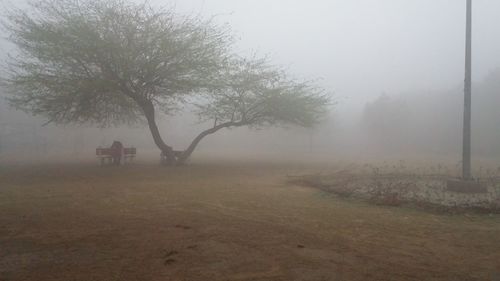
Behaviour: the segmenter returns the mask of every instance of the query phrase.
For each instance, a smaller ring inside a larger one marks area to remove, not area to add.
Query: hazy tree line
[[[410,153],[432,155],[451,155],[460,153],[463,111],[463,89],[459,86],[454,89],[442,92],[425,92],[398,94],[383,94],[372,102],[367,103],[364,108],[361,126],[372,148],[384,153],[397,154],[405,154]],[[500,103],[500,69],[490,73],[484,80],[474,83],[473,88],[473,149],[476,157],[500,157],[500,112],[497,107]]]

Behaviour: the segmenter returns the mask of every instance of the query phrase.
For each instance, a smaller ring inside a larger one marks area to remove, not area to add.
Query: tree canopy
[[[222,128],[237,126],[257,126],[290,124],[302,126],[312,126],[326,113],[329,97],[310,82],[299,82],[287,77],[285,71],[273,66],[264,59],[243,59],[233,53],[233,36],[228,28],[197,17],[180,16],[170,9],[159,9],[146,3],[138,4],[121,0],[38,0],[31,3],[29,9],[13,9],[8,12],[3,25],[10,35],[9,39],[17,46],[17,52],[11,56],[6,66],[7,74],[3,79],[9,93],[11,104],[20,109],[47,118],[48,122],[61,123],[90,123],[105,126],[132,123],[145,118],[157,146],[168,157],[168,162],[185,161],[203,137]],[[177,106],[190,102],[195,103],[200,120],[213,120],[214,127],[202,132],[191,144],[182,156],[176,158],[171,147],[164,141],[157,127],[156,116],[160,112],[172,114]]]
[[[221,76],[223,80],[217,83],[221,86],[210,91],[201,97],[201,102],[196,103],[198,116],[203,121],[212,121],[214,125],[196,137],[180,159],[182,160],[190,156],[197,144],[206,136],[224,128],[245,126],[252,127],[257,127],[294,124],[305,127],[314,126],[326,114],[329,97],[322,93],[321,89],[314,87],[308,82],[298,82],[288,79],[284,72],[272,66],[264,59],[252,60],[240,59],[232,61],[229,66],[225,68]]]

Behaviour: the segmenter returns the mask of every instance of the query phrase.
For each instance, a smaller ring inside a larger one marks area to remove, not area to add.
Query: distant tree
[[[166,157],[169,164],[184,162],[203,137],[224,127],[272,124],[285,122],[307,126],[313,124],[325,107],[327,99],[306,83],[287,82],[282,73],[268,70],[262,62],[242,62],[231,54],[232,37],[227,28],[194,17],[180,17],[170,10],[153,8],[147,4],[136,4],[122,0],[35,0],[29,10],[14,9],[8,12],[3,25],[10,34],[10,39],[18,48],[18,52],[12,56],[7,66],[7,75],[3,80],[10,94],[10,101],[13,106],[36,115],[40,115],[55,123],[91,123],[105,126],[132,123],[145,117],[155,143]],[[172,147],[165,142],[160,133],[156,119],[158,111],[172,115],[178,107],[200,93],[204,94],[202,99],[207,104],[199,104],[201,118],[215,117],[215,127],[202,133],[180,157],[176,156]]]
[[[411,127],[411,112],[406,102],[401,99],[382,94],[382,95],[372,102],[366,104],[363,113],[363,124],[373,141],[374,139],[382,148],[393,151],[405,144],[407,142],[409,127]]]

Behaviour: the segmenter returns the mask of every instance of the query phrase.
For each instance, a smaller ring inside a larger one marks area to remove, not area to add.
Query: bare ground
[[[59,280],[63,281],[114,280],[367,280],[500,280],[500,215],[439,215],[407,209],[384,207],[340,200],[316,190],[286,184],[288,175],[304,173],[309,167],[226,163],[214,165],[196,164],[178,168],[169,168],[138,164],[124,167],[100,167],[93,165],[51,165],[0,167],[0,280]]]

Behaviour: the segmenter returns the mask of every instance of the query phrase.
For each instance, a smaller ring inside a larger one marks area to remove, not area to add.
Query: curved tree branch
[[[236,122],[232,121],[230,121],[215,126],[202,132],[196,137],[193,140],[187,149],[179,156],[177,160],[177,164],[180,165],[184,164],[185,162],[191,155],[200,142],[207,136],[215,133],[220,130],[224,128],[237,127],[248,125],[248,123],[244,121],[240,121]]]

